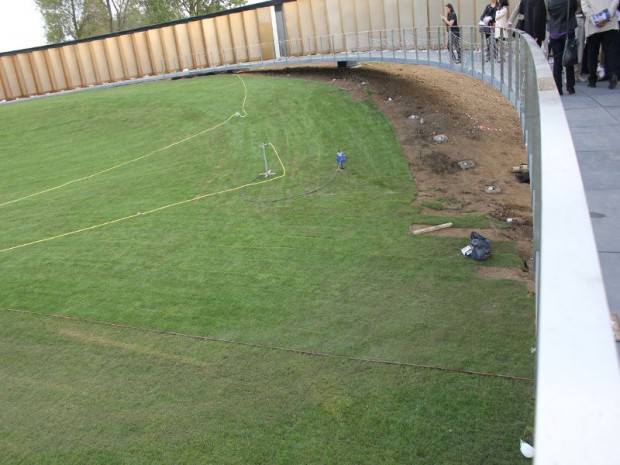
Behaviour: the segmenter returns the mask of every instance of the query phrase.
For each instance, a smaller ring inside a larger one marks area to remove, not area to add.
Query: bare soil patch
[[[390,120],[399,139],[417,187],[418,195],[411,201],[436,215],[443,212],[428,209],[429,205],[440,203],[444,212],[452,216],[463,214],[482,214],[503,222],[506,227],[499,228],[491,221],[487,230],[477,230],[491,239],[509,239],[518,242],[519,253],[526,267],[531,269],[532,225],[529,184],[521,183],[511,168],[527,161],[520,124],[516,111],[502,94],[492,87],[470,76],[429,66],[382,63],[364,63],[361,67],[338,69],[332,65],[300,66],[259,71],[287,77],[324,80],[345,90],[357,99],[371,99]],[[470,231],[451,228],[430,233],[468,237]],[[502,268],[480,267],[497,278],[505,278],[508,271]],[[461,169],[459,161],[472,160],[475,166],[470,169]],[[446,140],[438,143],[435,138],[440,135],[446,136]],[[487,193],[490,185],[500,193]]]

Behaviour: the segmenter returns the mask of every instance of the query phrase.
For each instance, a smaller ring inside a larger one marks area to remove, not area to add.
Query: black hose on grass
[[[337,176],[340,170],[338,167],[334,172],[334,173],[328,181],[319,187],[309,191],[298,194],[278,198],[274,199],[258,200],[252,199],[247,196],[244,191],[246,187],[251,187],[250,185],[259,178],[265,174],[259,174],[248,183],[249,185],[241,189],[240,193],[244,200],[251,203],[274,203],[297,198],[313,194],[327,187]]]

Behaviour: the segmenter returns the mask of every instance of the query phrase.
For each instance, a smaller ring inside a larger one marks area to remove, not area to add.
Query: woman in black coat
[[[523,31],[532,36],[540,47],[546,36],[546,18],[547,16],[545,2],[544,0],[522,0],[519,6],[519,13],[523,15]]]

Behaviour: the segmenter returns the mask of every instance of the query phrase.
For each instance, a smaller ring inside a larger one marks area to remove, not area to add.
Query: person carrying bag
[[[491,3],[487,4],[480,18],[480,31],[483,36],[483,40],[482,45],[485,49],[485,61],[489,62],[491,55],[491,38],[493,34],[493,27],[495,23],[495,17],[498,6],[498,0],[491,0]]]
[[[576,12],[578,7],[577,0],[547,0],[548,4],[548,15],[549,47],[553,52],[553,75],[559,94],[563,96],[563,79],[562,81],[563,67],[566,71],[566,88],[569,94],[575,94],[575,81],[574,64],[576,64],[577,50],[575,35],[575,30],[577,27]]]

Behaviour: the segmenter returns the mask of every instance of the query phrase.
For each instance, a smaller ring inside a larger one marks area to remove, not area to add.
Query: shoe
[[[609,85],[608,84],[609,89],[615,89],[618,81],[618,75],[616,74],[612,74],[610,78]]]
[[[589,81],[587,85],[587,86],[591,88],[595,88],[596,86],[596,82],[590,81]]]
[[[573,95],[571,94],[575,94],[575,89],[573,88],[569,88],[568,90],[567,88],[568,94]]]
[[[609,75],[605,75],[605,76],[598,78],[598,80],[599,82],[608,81],[610,80],[610,76]]]

